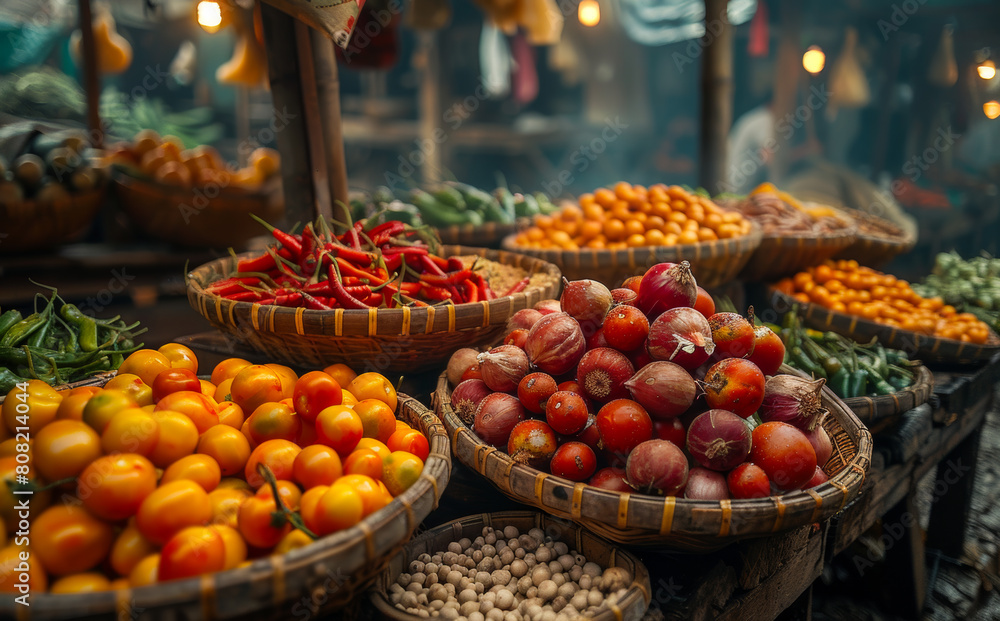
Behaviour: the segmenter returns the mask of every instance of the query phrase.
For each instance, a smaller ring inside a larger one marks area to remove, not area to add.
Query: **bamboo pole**
[[[721,191],[726,178],[727,140],[732,121],[733,107],[733,41],[732,28],[727,15],[728,0],[706,0],[704,47],[701,69],[701,97],[702,103],[701,126],[701,146],[699,154],[699,185],[711,191]]]
[[[780,14],[782,18],[780,29],[780,38],[776,60],[773,105],[773,119],[782,119],[794,114],[801,66],[801,48],[799,40],[801,32],[802,12],[799,0],[782,0]],[[792,143],[788,140],[775,135],[777,142],[770,177],[772,181],[780,182],[784,177],[790,165],[792,155]]]
[[[81,30],[83,83],[87,107],[87,121],[90,141],[93,146],[99,148],[103,147],[103,133],[101,125],[99,105],[100,97],[100,83],[97,54],[93,30],[93,16],[90,0],[78,0],[79,26]]]
[[[339,76],[333,41],[316,30],[309,29],[309,34],[311,39],[316,91],[322,127],[322,137],[325,148],[325,160],[327,164],[328,191],[333,202],[332,209],[335,219],[346,221],[346,216],[339,204],[348,205],[348,185],[342,127],[342,116],[339,85]]]

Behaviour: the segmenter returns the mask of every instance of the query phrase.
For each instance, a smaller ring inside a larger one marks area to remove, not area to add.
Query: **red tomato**
[[[606,404],[599,410],[596,423],[599,431],[603,448],[607,451],[622,456],[627,456],[635,446],[652,438],[653,425],[649,415],[642,406],[632,400],[624,399],[617,399]]]
[[[293,393],[293,400],[295,411],[302,417],[305,422],[313,422],[322,410],[328,407],[342,404],[343,394],[342,388],[334,378],[322,371],[312,371],[302,376],[296,381]]]
[[[296,444],[288,440],[274,439],[262,443],[253,450],[247,462],[245,469],[245,477],[248,483],[255,489],[265,484],[265,480],[258,472],[258,464],[264,464],[269,468],[277,480],[293,480],[293,465],[296,458],[302,449]]]
[[[284,404],[275,402],[267,402],[262,404],[246,419],[248,432],[255,443],[259,444],[271,439],[281,439],[295,442],[299,436],[302,424],[302,419],[292,408]]]
[[[817,464],[815,451],[805,434],[797,428],[785,422],[768,422],[755,427],[752,437],[752,446],[749,461],[759,466],[767,475],[771,483],[780,491],[788,491],[802,488],[814,475]]]
[[[646,316],[637,307],[626,305],[617,305],[608,313],[601,330],[608,345],[622,352],[627,352],[637,349],[645,343],[649,329],[649,322]]]
[[[319,485],[330,485],[343,474],[343,467],[340,457],[334,449],[325,445],[315,444],[304,448],[296,457],[293,464],[293,478],[307,490]],[[381,459],[379,467],[381,470]]]
[[[135,514],[143,502],[156,488],[156,472],[152,463],[146,458],[137,454],[116,454],[102,457],[94,461],[82,471],[77,481],[77,494],[87,508],[97,516],[110,521],[116,521],[128,518]]]
[[[694,305],[694,309],[701,313],[707,319],[717,312],[714,300],[710,294],[706,290],[699,286],[697,288],[697,297]]]
[[[420,431],[413,429],[407,430],[398,430],[391,435],[386,443],[390,451],[404,451],[412,454],[416,456],[422,461],[426,461],[429,454],[429,444],[427,439]]]
[[[596,469],[597,459],[593,449],[581,442],[567,442],[559,447],[554,454],[550,463],[550,470],[554,475],[563,477],[573,481],[584,481],[591,477]]]
[[[686,443],[686,428],[678,417],[666,420],[657,420],[653,422],[654,430],[654,438],[671,441],[679,447],[684,447]]]
[[[158,581],[165,581],[189,577],[222,570],[225,566],[226,552],[222,536],[214,529],[204,526],[191,526],[178,532],[162,547],[158,568]]]
[[[758,466],[748,462],[739,465],[730,472],[727,477],[727,483],[732,497],[738,499],[767,497],[771,495],[770,482],[766,473]]]
[[[238,530],[245,540],[252,546],[260,548],[270,548],[276,545],[292,528],[290,524],[285,523],[279,527],[274,526],[271,514],[278,510],[274,498],[270,497],[253,496],[244,500],[240,507],[238,515]]]
[[[188,369],[184,368],[169,368],[158,373],[152,384],[152,392],[154,401],[158,401],[167,395],[175,392],[188,391],[201,392],[201,384],[195,373]]]
[[[785,355],[785,347],[780,337],[766,326],[757,326],[754,331],[755,337],[754,348],[748,359],[757,365],[765,375],[773,375],[777,373]]]

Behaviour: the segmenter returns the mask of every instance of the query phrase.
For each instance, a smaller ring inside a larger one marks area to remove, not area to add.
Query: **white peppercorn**
[[[518,539],[519,545],[525,549],[530,552],[536,550],[539,546],[538,540],[528,535],[521,535]]]
[[[584,574],[593,577],[599,576],[603,573],[603,569],[596,563],[592,562],[588,562],[583,565]]]
[[[528,533],[531,537],[535,538],[538,542],[544,541],[545,537],[545,532],[541,529],[536,527],[529,530]]]
[[[566,606],[568,602],[566,598],[561,596],[556,596],[552,601],[550,605],[553,611],[557,613],[561,612]]]
[[[445,603],[443,600],[432,600],[429,604],[429,608],[436,612],[440,610],[444,607]]]
[[[472,542],[472,546],[475,548],[480,548],[484,545],[485,541],[483,536],[479,536]]]
[[[554,543],[553,547],[557,555],[567,554],[569,551],[568,545],[566,543],[559,541]]]
[[[510,563],[510,571],[512,576],[516,578],[520,578],[527,573],[528,569],[526,562],[521,559],[516,559]]]
[[[474,612],[479,612],[479,606],[478,602],[474,601],[470,601],[462,604],[460,608],[460,614],[465,617],[467,617]]]
[[[588,605],[593,606],[599,606],[604,600],[603,596],[600,591],[595,589],[589,591],[587,597],[587,601]]]
[[[567,582],[558,586],[558,595],[564,597],[568,600],[572,598],[575,594],[578,588],[576,584],[572,582]]]
[[[477,564],[484,559],[484,555],[481,549],[472,551],[471,557]]]
[[[503,569],[499,569],[492,572],[490,576],[492,586],[493,585],[505,585],[509,583],[512,577],[512,575],[510,571]]]
[[[509,539],[513,539],[518,537],[519,531],[516,527],[508,525],[503,530],[505,538]]]
[[[573,607],[574,609],[579,610],[585,609],[588,605],[588,592],[582,591],[582,590],[573,595],[569,602],[569,606]]]
[[[473,612],[468,615],[468,621],[485,621],[485,617],[481,611],[478,610]]]
[[[476,567],[477,571],[482,572],[491,572],[495,569],[492,557],[486,557],[479,561]]]
[[[547,565],[539,565],[532,569],[531,580],[534,585],[538,585],[542,582],[551,578],[551,572]]]
[[[547,610],[543,612],[540,618],[540,621],[555,621],[557,614],[551,610]]]
[[[405,588],[411,581],[411,577],[409,573],[401,573],[396,582],[401,586]]]
[[[456,587],[459,585],[463,577],[459,571],[455,570],[451,570],[447,575],[445,580],[449,584]]]
[[[500,591],[497,595],[495,604],[496,608],[503,610],[509,610],[514,606],[515,602],[514,595],[509,591]]]
[[[411,591],[407,591],[401,596],[400,602],[404,607],[409,608],[415,608],[418,602],[416,593]]]
[[[496,535],[491,531],[484,536],[484,540],[485,544],[491,545],[496,543],[497,539]]]
[[[574,557],[568,554],[564,554],[559,556],[556,560],[562,565],[562,571],[568,571],[574,566],[575,562]]]
[[[553,559],[552,550],[548,545],[542,545],[537,548],[534,553],[535,559],[540,562],[548,563]]]
[[[430,562],[431,558],[431,556],[427,553],[421,553],[417,558],[418,562],[425,563]]]
[[[585,590],[589,590],[592,586],[592,576],[585,574],[580,577],[578,581],[581,589]]]
[[[431,573],[426,576],[424,583],[426,587],[430,587],[431,585],[439,583],[440,579],[438,573]]]
[[[453,621],[457,620],[460,615],[458,610],[446,606],[439,611],[439,617],[448,621]]]
[[[518,580],[517,586],[517,590],[520,594],[524,595],[532,585],[532,577],[525,575]],[[500,594],[498,592],[498,599]]]
[[[459,554],[463,552],[463,548],[459,542],[450,542],[448,546],[448,552],[455,554]]]
[[[501,564],[504,566],[509,565],[514,561],[515,557],[514,551],[510,548],[506,548],[501,551],[499,555]]]
[[[563,586],[567,581],[564,573],[558,572],[560,573],[553,573],[552,577],[551,579],[555,582],[557,586]]]
[[[569,578],[575,582],[579,582],[583,574],[582,565],[576,564],[569,570]]]
[[[543,580],[538,586],[538,596],[547,602],[552,600],[557,596],[558,590],[558,586],[551,580]]]
[[[412,582],[406,587],[406,591],[417,593],[422,592],[424,587],[420,583]]]
[[[530,586],[524,596],[529,599],[533,599],[538,597],[538,586]]]

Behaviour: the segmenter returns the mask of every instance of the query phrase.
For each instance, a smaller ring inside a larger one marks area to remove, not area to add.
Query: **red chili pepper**
[[[268,300],[263,300],[258,303],[265,305],[274,305],[288,307],[295,307],[302,306],[303,300],[303,294],[298,292],[290,294],[277,296]]]
[[[426,272],[440,276],[444,276],[445,273],[439,264],[434,259],[433,255],[422,255],[421,261],[425,268]]]
[[[479,298],[477,286],[471,279],[467,279],[462,284],[462,288],[464,292],[465,301],[473,303],[479,301]]]
[[[245,291],[243,292],[227,296],[227,299],[234,301],[247,301],[249,302],[258,301],[265,298],[265,296],[262,292],[252,291]]]
[[[447,258],[447,266],[445,269],[450,272],[452,271],[456,271],[465,269],[465,265],[463,261],[455,256]]]
[[[431,259],[442,271],[450,269],[449,264],[447,260],[441,257],[434,255],[430,255]]]
[[[340,258],[336,259],[340,273],[361,279],[367,279],[371,285],[378,285],[383,284],[387,279],[378,272],[381,270],[376,270],[368,271]]]
[[[369,296],[372,292],[372,288],[366,285],[356,285],[354,286],[345,286],[344,289],[349,293],[357,298],[357,299],[362,300]]]
[[[277,255],[283,258],[287,261],[294,263],[295,259],[290,251],[286,248],[282,247],[276,251]]]
[[[454,297],[451,291],[442,287],[437,287],[425,284],[422,289],[422,293],[426,298],[439,301],[452,299]]]
[[[268,272],[276,267],[276,262],[273,256],[268,253],[262,255],[251,259],[242,259],[238,261],[237,268],[238,272]]]
[[[317,298],[307,294],[300,294],[306,308],[316,310],[333,310],[331,306]]]
[[[387,258],[390,256],[399,255],[413,255],[428,256],[428,249],[423,246],[395,246],[383,245],[382,248],[383,255]]]
[[[393,255],[385,256],[384,263],[387,269],[392,272],[397,272],[401,268],[403,261],[403,254],[395,254]]]
[[[354,309],[370,308],[366,304],[358,300],[345,290],[341,281],[337,262],[335,261],[328,267],[328,277],[331,283],[331,289],[333,296],[343,308]]]
[[[520,281],[512,286],[504,295],[504,297],[509,296],[524,290],[530,281],[530,277],[525,277]]]
[[[353,249],[338,243],[333,242],[329,242],[322,248],[333,255],[359,264],[370,265],[376,261],[376,256],[371,253]]]
[[[399,289],[402,293],[408,296],[412,297],[420,292],[423,288],[423,284],[419,282],[405,282],[400,285]]]
[[[378,226],[369,233],[370,238],[375,245],[377,247],[389,242],[395,236],[405,232],[406,224],[398,221],[390,221]]]
[[[454,285],[462,283],[471,277],[472,273],[471,269],[464,269],[443,276],[429,273],[425,273],[420,276],[420,280],[429,284],[439,286]]]

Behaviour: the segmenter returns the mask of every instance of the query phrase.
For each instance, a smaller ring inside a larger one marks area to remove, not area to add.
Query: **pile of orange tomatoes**
[[[352,527],[390,502],[419,478],[430,449],[426,436],[395,418],[397,395],[392,383],[379,373],[356,374],[343,364],[298,376],[292,369],[278,364],[256,365],[237,357],[222,361],[212,371],[210,380],[198,379],[198,360],[188,347],[174,343],[133,353],[103,388],[89,387],[60,392],[38,380],[14,387],[3,402],[0,429],[0,592],[15,592],[23,571],[14,569],[27,555],[31,592],[74,593],[135,587],[238,567],[257,557],[301,547],[318,537]]]

